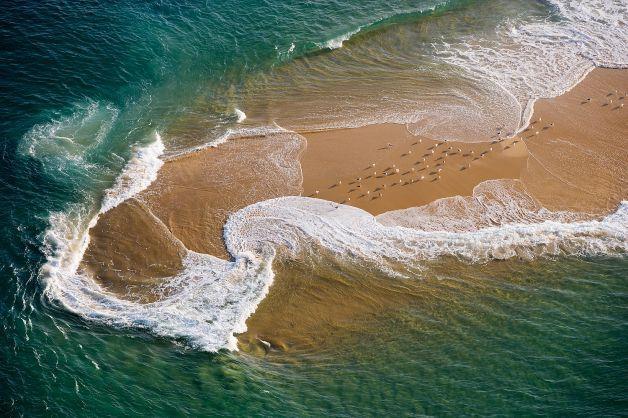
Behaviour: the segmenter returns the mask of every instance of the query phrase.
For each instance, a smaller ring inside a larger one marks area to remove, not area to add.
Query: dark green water
[[[275,354],[263,358],[234,353],[211,354],[187,350],[181,345],[128,331],[118,331],[81,321],[71,315],[39,305],[19,317],[12,311],[13,323],[5,322],[3,379],[8,383],[4,407],[29,414],[82,415],[166,415],[197,414],[235,416],[319,415],[348,416],[417,415],[623,415],[628,402],[626,381],[628,338],[626,276],[628,265],[624,260],[557,260],[539,263],[508,263],[479,273],[477,269],[427,282],[424,288],[432,290],[418,297],[415,303],[378,318],[363,319],[369,332],[347,333],[334,347],[320,347],[320,351],[295,355]]]
[[[628,306],[627,263],[625,256],[604,258],[562,258],[525,262],[513,261],[485,268],[471,267],[448,277],[426,279],[427,292],[413,303],[365,321],[362,331],[343,335],[340,343],[311,352],[260,357],[241,353],[210,353],[192,349],[185,339],[159,338],[140,330],[114,328],[72,314],[45,296],[39,270],[46,260],[42,243],[52,214],[93,209],[132,155],[133,146],[149,142],[160,131],[170,152],[212,141],[237,123],[234,108],[245,106],[252,128],[275,119],[297,127],[321,122],[330,99],[347,105],[341,120],[331,105],[329,123],[364,123],[364,118],[405,105],[442,106],[441,95],[471,101],[471,91],[481,104],[502,80],[481,81],[477,72],[463,75],[452,59],[439,60],[433,42],[495,32],[497,23],[540,18],[549,22],[561,20],[557,4],[520,1],[420,1],[306,2],[252,1],[206,2],[73,2],[49,1],[5,1],[0,11],[0,231],[4,239],[0,251],[0,414],[12,416],[187,415],[262,416],[499,415],[627,415],[628,405]],[[502,115],[506,121],[519,120],[502,109],[512,109],[514,101],[507,97],[502,108],[482,108],[491,116]],[[381,83],[377,89],[357,92],[353,86]],[[329,50],[348,34],[355,33],[341,49]],[[316,116],[303,116],[306,109],[316,109]],[[469,66],[486,64],[469,59]],[[615,61],[626,59],[620,50]]]

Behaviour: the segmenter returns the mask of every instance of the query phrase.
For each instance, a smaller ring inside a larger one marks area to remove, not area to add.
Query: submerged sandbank
[[[496,126],[493,140],[480,143],[445,142],[411,134],[405,125],[390,124],[316,132],[284,132],[230,140],[216,148],[210,148],[167,160],[155,182],[132,200],[109,211],[90,232],[91,241],[81,266],[109,291],[134,300],[154,300],[160,297],[148,291],[151,283],[159,283],[182,268],[183,253],[188,250],[228,258],[222,239],[223,225],[230,214],[253,203],[275,197],[300,194],[352,205],[378,216],[388,224],[423,228],[412,216],[414,208],[438,200],[439,210],[430,212],[436,217],[445,210],[451,218],[467,219],[468,228],[487,226],[469,215],[468,205],[458,206],[459,200],[445,198],[453,196],[472,196],[475,188],[494,180],[526,197],[526,205],[598,216],[613,210],[626,195],[626,143],[628,125],[622,105],[628,85],[628,71],[596,69],[580,84],[562,97],[537,101],[531,127],[510,138]],[[258,337],[279,347],[324,341],[318,325],[325,317],[328,324],[347,323],[413,296],[412,287],[387,283],[362,271],[338,273],[347,265],[327,272],[311,260],[276,261],[276,276],[271,292],[248,321],[248,330],[241,338],[243,346],[256,345]],[[459,228],[459,222],[437,225],[438,229]],[[510,219],[506,217],[487,221],[494,225]],[[480,213],[486,206],[484,200],[473,209]]]

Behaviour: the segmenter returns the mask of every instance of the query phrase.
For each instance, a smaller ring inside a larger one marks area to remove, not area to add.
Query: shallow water
[[[388,277],[378,270],[379,280],[411,280],[413,292],[398,305],[350,319],[326,344],[264,353],[206,352],[194,332],[205,330],[183,315],[174,326],[155,327],[150,318],[134,315],[129,327],[116,326],[123,315],[106,317],[100,305],[81,316],[67,311],[80,295],[62,281],[53,282],[66,299],[44,291],[51,270],[72,276],[89,222],[95,215],[145,187],[154,179],[162,150],[167,155],[217,141],[240,129],[312,129],[327,126],[353,126],[385,121],[408,121],[418,133],[477,141],[497,127],[512,131],[520,127],[531,99],[561,94],[595,65],[627,66],[626,4],[621,1],[566,2],[484,1],[357,2],[298,3],[234,1],[216,5],[196,1],[73,5],[51,0],[36,3],[10,2],[1,10],[0,111],[0,227],[6,242],[0,252],[0,411],[16,415],[175,414],[269,415],[516,414],[625,414],[626,282],[625,237],[617,227],[610,251],[603,236],[593,247],[567,259],[561,250],[532,261],[490,261],[444,269],[431,276]],[[256,258],[251,256],[228,268],[232,273]],[[90,294],[94,301],[107,302],[98,289]],[[249,310],[264,296],[254,292]],[[226,346],[220,337],[211,349]]]

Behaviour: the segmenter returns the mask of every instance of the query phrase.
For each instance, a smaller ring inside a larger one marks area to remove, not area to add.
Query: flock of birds
[[[446,164],[456,155],[462,158],[462,163],[458,162],[458,171],[463,171],[471,168],[473,162],[484,158],[491,153],[498,151],[504,151],[515,146],[523,140],[514,136],[514,132],[505,134],[499,128],[491,141],[484,150],[477,153],[470,149],[465,151],[461,148],[450,145],[445,141],[439,141],[420,151],[423,139],[417,139],[402,153],[397,161],[405,162],[409,161],[410,165],[385,164],[373,162],[352,178],[346,179],[339,179],[333,184],[327,187],[327,191],[334,191],[337,197],[338,187],[343,187],[347,189],[342,193],[341,204],[351,204],[360,199],[366,199],[371,201],[384,198],[389,189],[398,186],[404,186],[421,182],[438,182],[443,177],[445,166],[449,167],[454,164]],[[532,138],[554,127],[554,121],[543,125],[543,118],[535,119],[521,134],[531,133],[526,138]],[[616,105],[612,110],[618,110],[624,108],[624,103],[620,103],[628,94],[620,95],[617,90],[607,95],[602,104],[603,108],[614,104],[613,97],[617,100]],[[388,142],[380,151],[389,152],[394,150],[396,146]],[[307,197],[323,197],[320,189],[316,190]],[[592,98],[586,98],[580,104],[587,104],[592,102]],[[417,159],[411,158],[421,154]]]
[[[444,141],[435,142],[430,146],[421,150],[422,138],[416,139],[400,157],[397,161],[406,164],[384,163],[372,162],[353,178],[345,179],[339,179],[333,184],[326,188],[330,191],[346,185],[345,198],[338,203],[349,204],[356,200],[363,199],[374,200],[384,198],[388,190],[397,186],[404,186],[421,182],[436,182],[442,179],[446,167],[457,166],[459,171],[469,170],[474,162],[487,157],[490,153],[514,147],[522,140],[515,138],[502,137],[502,131],[498,130],[494,141],[485,149],[481,151],[467,150],[451,145]],[[391,153],[397,146],[390,143],[378,150]],[[456,164],[448,164],[455,155],[463,158]],[[321,197],[321,190],[316,190],[308,197]],[[415,155],[420,155],[417,159],[411,158]],[[390,159],[388,154],[384,159]]]

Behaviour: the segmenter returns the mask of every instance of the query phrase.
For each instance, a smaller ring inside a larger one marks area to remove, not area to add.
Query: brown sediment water
[[[82,265],[92,276],[96,277],[107,290],[120,294],[131,293],[146,301],[154,300],[160,295],[155,295],[153,291],[165,278],[173,276],[181,270],[186,250],[179,240],[173,236],[165,225],[151,214],[149,209],[141,201],[131,198],[109,211],[101,215],[97,223],[90,231],[90,246],[83,259]]]
[[[150,209],[189,250],[228,258],[222,237],[223,225],[230,214],[253,203],[285,195],[298,195],[301,191],[301,174],[298,159],[304,145],[301,136],[290,133],[276,133],[272,135],[243,138],[228,141],[215,148],[210,148],[171,159],[164,164],[156,181],[137,198],[143,200]]]
[[[480,217],[492,195],[482,186],[495,180],[518,196],[525,196],[525,207],[586,212],[595,217],[615,209],[619,201],[626,197],[626,167],[628,128],[624,94],[628,88],[628,71],[596,69],[580,84],[561,97],[537,101],[530,128],[509,139],[496,130],[491,142],[472,143],[447,141],[412,135],[405,125],[383,124],[358,128],[296,133],[284,132],[230,140],[221,145],[167,160],[155,181],[146,191],[104,214],[90,233],[92,239],[81,266],[109,289],[124,296],[154,300],[154,295],[145,296],[146,288],[180,271],[182,255],[188,250],[229,258],[222,239],[222,228],[229,215],[250,204],[275,197],[300,194],[352,205],[379,216],[383,223],[420,228],[426,225],[409,222],[399,211],[418,207],[422,215],[431,215],[430,229],[464,225],[433,222],[444,213],[480,227],[511,220]],[[403,283],[331,262],[333,255],[322,256],[317,261],[278,259],[274,267],[276,277],[270,292],[247,322],[248,331],[239,337],[243,349],[258,350],[260,338],[279,348],[316,346],[355,326],[370,315],[417,297],[416,284]],[[437,206],[422,206],[443,198]],[[482,199],[473,193],[483,189]],[[470,196],[462,200],[447,197]],[[454,260],[448,268],[457,268]]]

